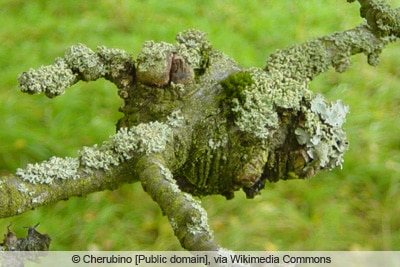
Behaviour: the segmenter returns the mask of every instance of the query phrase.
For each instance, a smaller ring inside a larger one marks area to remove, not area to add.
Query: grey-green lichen
[[[122,50],[118,49],[110,49],[103,46],[99,46],[96,52],[82,44],[71,46],[67,49],[63,58],[56,58],[54,64],[40,67],[36,70],[32,69],[19,75],[18,80],[21,91],[33,94],[40,93],[44,93],[49,97],[54,97],[63,94],[65,90],[80,80],[87,81],[93,81],[105,76],[117,77],[120,70],[124,69],[127,62],[132,63],[133,61],[131,56]]]
[[[177,44],[176,45],[177,49],[177,53],[185,58],[186,62],[188,62],[193,69],[205,69],[207,64],[208,59],[207,54],[212,48],[211,44],[206,38],[207,34],[198,30],[190,29],[183,32],[178,33],[176,37]]]
[[[208,143],[207,143],[209,147],[213,150],[215,150],[221,147],[225,147],[226,146],[228,142],[228,138],[225,136],[221,136],[223,137],[216,138],[212,138],[208,139]]]
[[[112,149],[109,142],[104,142],[102,146],[98,147],[97,145],[90,147],[83,147],[83,149],[78,151],[78,157],[81,165],[87,167],[83,170],[90,174],[92,169],[102,169],[108,172],[112,166],[117,166],[121,163],[117,153],[114,151]]]
[[[160,182],[156,183],[154,188],[150,188],[146,186],[147,190],[154,192],[158,192],[157,197],[151,194],[153,198],[157,198],[157,199],[164,202],[159,204],[165,207],[163,211],[167,213],[170,223],[175,233],[181,232],[177,236],[190,234],[192,236],[191,239],[195,236],[202,236],[206,233],[206,238],[210,239],[212,236],[212,232],[208,225],[208,219],[206,211],[202,207],[200,201],[194,199],[192,195],[181,191],[174,178],[170,170],[158,162],[154,162],[159,169],[162,177],[167,183]],[[168,202],[171,204],[166,205],[164,204]],[[159,188],[164,186],[169,188]],[[184,230],[183,233],[180,231]]]
[[[68,48],[64,56],[65,60],[71,69],[75,72],[80,74],[82,80],[87,81],[93,81],[99,78],[104,76],[105,72],[105,68],[103,63],[100,57],[94,51],[82,44],[77,44],[79,45],[74,45]]]
[[[189,221],[186,224],[188,231],[191,235],[196,236],[197,234],[206,232],[210,235],[212,235],[212,230],[209,228],[208,223],[208,217],[206,212],[201,205],[200,201],[197,200],[193,198],[193,196],[187,193],[183,193],[183,195],[186,200],[186,201],[190,203],[192,210],[193,208],[196,212],[191,213],[194,215],[189,217]]]
[[[234,73],[221,82],[223,89],[228,91],[231,111],[235,114],[234,123],[240,130],[265,140],[271,140],[272,134],[280,128],[285,119],[281,113],[288,112],[298,117],[299,127],[294,129],[298,143],[304,147],[305,153],[304,162],[311,162],[307,168],[319,169],[323,168],[330,169],[341,165],[343,161],[342,157],[347,148],[346,136],[342,128],[348,109],[341,100],[328,104],[321,95],[314,96],[308,88],[308,81],[300,81],[273,69],[269,71],[253,68],[240,72]],[[251,82],[245,79],[243,73],[247,73],[251,78]],[[214,148],[215,140],[209,140],[209,146]],[[261,163],[256,173],[261,174],[263,171]],[[250,162],[244,170],[248,167],[257,170]],[[266,156],[261,162],[267,162]]]
[[[158,163],[155,164],[159,167],[160,171],[161,174],[166,181],[168,181],[169,185],[169,186],[172,190],[172,192],[176,193],[180,193],[181,191],[176,183],[176,181],[173,177],[173,175],[170,170],[163,165]]]
[[[78,81],[77,75],[72,72],[67,63],[64,59],[60,58],[56,58],[54,65],[44,66],[41,67],[36,70],[32,69],[19,75],[18,80],[21,91],[32,94],[45,93],[48,97],[52,97],[57,96],[63,94],[65,89],[71,86]]]
[[[78,158],[74,158],[66,157],[67,158],[52,157],[49,161],[45,161],[41,163],[29,164],[24,169],[20,168],[15,173],[24,180],[31,183],[48,184],[52,184],[55,179],[79,179],[78,171],[80,170],[90,174],[94,170],[98,170],[109,171],[112,166],[117,166],[121,163],[132,158],[135,154],[139,153],[147,155],[153,153],[160,153],[164,151],[168,142],[172,140],[172,132],[171,127],[166,124],[155,121],[153,122],[140,124],[129,129],[125,128],[119,129],[117,133],[111,136],[108,141],[103,142],[102,146],[85,147],[78,152]]]
[[[29,192],[29,188],[25,185],[27,184],[22,183],[18,185],[17,190],[22,193],[30,193],[32,192]]]
[[[79,161],[75,158],[65,157],[67,158],[52,157],[50,160],[42,162],[43,163],[28,164],[26,168],[22,169],[22,168],[17,169],[16,174],[26,181],[31,183],[48,184],[52,184],[54,179],[78,179],[79,177],[77,172],[79,165]]]
[[[314,113],[319,114],[322,119],[328,124],[335,127],[340,128],[345,121],[346,114],[349,112],[349,107],[343,104],[342,100],[337,100],[336,103],[327,104],[321,94],[317,94],[311,101],[311,109]]]
[[[242,99],[236,97],[232,99],[232,111],[236,114],[235,119],[235,124],[243,131],[251,133],[260,138],[268,138],[271,129],[276,129],[279,125],[279,119],[277,109],[280,108],[298,110],[300,109],[302,100],[310,98],[311,94],[307,87],[307,83],[298,81],[289,77],[284,76],[282,73],[273,71],[269,72],[256,68],[251,68],[245,71],[250,74],[253,82],[242,88],[240,94]]]
[[[137,57],[137,62],[136,77],[139,82],[147,85],[161,87],[169,85],[172,83],[177,84],[181,83],[186,84],[192,81],[196,74],[202,74],[208,63],[208,53],[211,49],[211,45],[205,38],[205,34],[197,30],[188,30],[178,34],[176,38],[177,44],[172,44],[164,42],[157,43],[153,41],[145,41],[141,50]]]
[[[323,43],[318,40],[308,42],[305,44],[292,46],[284,50],[277,50],[271,54],[267,61],[266,70],[278,73],[284,77],[294,79],[301,81],[310,81],[318,74],[326,71],[331,66],[330,55]]]
[[[361,5],[360,11],[360,15],[366,19],[369,25],[377,36],[382,37],[391,35],[400,36],[400,27],[399,29],[400,22],[400,18],[397,8],[397,10],[392,9],[390,5],[384,1],[376,0],[371,0],[367,1],[359,1]],[[353,0],[348,0],[348,2],[353,2]]]
[[[185,119],[180,109],[173,111],[168,117],[167,115],[167,120],[166,122],[170,127],[175,128],[183,127],[185,123]]]
[[[123,50],[114,48],[108,48],[104,46],[97,46],[97,54],[100,58],[102,60],[105,71],[104,76],[106,77],[115,78],[119,77],[121,71],[126,70],[126,64],[128,63],[133,65],[133,60],[132,56]],[[128,86],[130,80],[126,79],[123,82],[122,86]]]
[[[153,41],[146,41],[143,45],[140,52],[137,57],[137,66],[136,75],[139,81],[143,83],[157,86],[161,86],[166,85],[169,81],[173,54],[176,50],[173,45],[165,42],[156,43]]]
[[[300,45],[295,45],[283,50],[278,50],[269,56],[265,70],[271,71],[274,70],[280,72],[283,76],[295,79],[301,81],[312,81],[318,74],[327,71],[332,65],[337,72],[343,72],[351,66],[350,56],[361,52],[367,55],[369,64],[374,66],[379,63],[379,55],[387,43],[394,39],[389,37],[378,39],[367,25],[362,25],[344,32],[336,33],[313,40]]]
[[[110,141],[112,144],[113,148],[116,152],[124,157],[124,159],[130,159],[132,156],[132,152],[142,153],[147,155],[153,153],[159,153],[165,150],[167,143],[172,140],[173,133],[170,127],[166,124],[155,121],[156,122],[142,123],[129,129],[125,128],[121,128],[116,134],[112,136]]]
[[[147,155],[153,153],[158,153],[164,151],[168,141],[172,139],[172,133],[171,129],[167,124],[157,122],[143,123],[129,129],[127,128],[120,128],[117,133],[111,136],[109,140],[104,142],[101,147],[96,146],[90,147],[85,147],[81,150],[78,153],[81,165],[85,167],[84,171],[89,172],[93,169],[101,169],[108,171],[111,166],[118,166],[120,163],[130,159],[137,153],[141,153]]]
[[[348,106],[346,106],[339,100],[335,103],[328,103],[323,99],[322,95],[317,95],[312,99],[310,108],[303,107],[302,112],[304,113],[305,119],[304,124],[300,125],[295,131],[298,142],[306,147],[307,156],[313,159],[314,164],[323,168],[331,169],[337,166],[342,166],[343,160],[343,153],[347,150],[348,146],[345,133],[342,128],[342,125],[345,121],[345,117],[349,110]]]
[[[179,32],[175,38],[178,43],[181,44],[185,45],[188,49],[194,49],[200,52],[200,51],[204,50],[208,50],[212,49],[212,46],[210,42],[206,39],[207,33],[202,32],[196,29],[189,29],[182,32]]]

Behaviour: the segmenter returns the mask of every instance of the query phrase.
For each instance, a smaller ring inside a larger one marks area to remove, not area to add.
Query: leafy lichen
[[[49,161],[45,161],[41,163],[30,164],[29,163],[25,169],[20,168],[16,170],[16,174],[22,178],[23,180],[31,183],[48,184],[52,184],[54,179],[78,179],[79,177],[78,173],[79,161],[75,158],[65,157],[67,158],[52,157]]]
[[[243,131],[251,133],[260,138],[268,138],[271,129],[276,129],[279,122],[277,108],[299,110],[301,106],[301,102],[304,98],[308,98],[311,94],[307,87],[307,84],[285,76],[279,72],[267,72],[263,70],[255,68],[251,68],[239,76],[242,78],[237,82],[231,82],[236,80],[231,77],[238,77],[239,73],[220,82],[227,92],[232,92],[231,109],[235,114],[235,124]]]
[[[111,141],[113,149],[120,155],[122,155],[124,159],[131,159],[133,152],[140,153],[147,155],[153,153],[158,153],[162,152],[166,148],[167,142],[171,141],[172,137],[172,131],[170,127],[166,124],[155,121],[155,122],[146,123],[142,123],[136,126],[129,129],[125,128],[121,128],[116,134],[111,137]]]
[[[183,127],[185,123],[185,119],[180,109],[173,111],[168,117],[167,115],[167,120],[166,122],[170,127],[175,128]]]
[[[349,107],[343,104],[342,100],[337,100],[336,103],[327,104],[321,94],[318,94],[312,99],[311,104],[311,109],[314,113],[319,114],[324,121],[328,124],[335,127],[341,127],[345,121],[346,114],[349,112]]]
[[[344,152],[347,150],[348,146],[345,133],[341,127],[345,121],[345,117],[349,110],[339,99],[336,103],[327,104],[321,95],[317,95],[312,99],[310,108],[303,107],[302,110],[305,118],[304,123],[297,128],[295,132],[298,142],[306,147],[307,156],[311,158],[316,166],[329,169],[342,165]]]
[[[93,81],[99,78],[104,76],[105,72],[105,68],[103,63],[100,57],[94,51],[82,44],[77,44],[79,45],[74,45],[69,47],[66,52],[64,56],[65,60],[69,66],[74,72],[79,73],[81,80],[86,81]]]
[[[52,97],[57,96],[63,94],[65,89],[73,85],[78,80],[77,77],[68,66],[65,60],[61,58],[56,58],[54,65],[42,66],[36,70],[32,69],[19,75],[18,80],[21,91],[32,94],[45,93],[48,97]]]
[[[56,58],[54,64],[40,67],[36,70],[32,69],[19,75],[18,80],[21,91],[32,94],[40,93],[44,93],[51,98],[63,94],[65,90],[80,80],[87,81],[93,81],[102,77],[117,78],[121,71],[125,69],[127,63],[133,65],[133,61],[131,56],[122,50],[118,49],[110,49],[103,46],[99,46],[96,53],[82,44],[71,46],[67,49],[63,58]],[[132,76],[125,81],[121,81],[126,87],[132,78]]]
[[[400,17],[398,14],[398,10],[393,10],[389,4],[383,1],[372,0],[368,1],[359,1],[361,5],[360,11],[360,15],[366,19],[369,25],[374,32],[374,34],[380,37],[385,37],[390,35],[394,35],[399,36]],[[348,0],[348,2],[354,2],[349,0]]]
[[[104,46],[98,46],[97,49],[97,54],[103,62],[105,74],[106,76],[109,75],[114,78],[119,76],[121,71],[125,69],[127,63],[133,63],[132,55],[129,54],[123,50],[114,48],[108,48]]]
[[[155,121],[145,124],[140,124],[129,129],[125,128],[121,128],[116,134],[112,135],[108,141],[103,142],[102,146],[85,147],[78,152],[78,158],[72,158],[68,157],[64,158],[52,157],[49,161],[33,164],[28,164],[26,168],[21,168],[17,169],[16,174],[24,180],[31,183],[48,184],[52,184],[55,179],[79,179],[78,171],[82,170],[83,172],[91,174],[93,169],[105,171],[110,171],[113,166],[118,166],[120,163],[130,159],[139,152],[145,155],[153,153],[160,153],[164,151],[168,142],[172,140],[172,131],[169,125]]]
[[[109,171],[112,166],[118,166],[120,162],[119,157],[118,159],[118,154],[113,151],[111,147],[109,142],[104,142],[100,148],[96,145],[89,147],[83,147],[78,153],[79,160],[82,166],[87,167],[83,170],[86,172],[91,173],[91,169],[101,169],[107,171]]]
[[[190,67],[196,71],[201,73],[207,67],[208,61],[208,53],[212,47],[210,42],[206,38],[206,33],[200,31],[195,29],[190,29],[183,32],[178,33],[176,37],[177,44],[176,45],[178,54],[185,58],[186,62],[190,65]]]
[[[99,147],[95,145],[92,147],[85,147],[78,152],[80,164],[85,167],[84,171],[91,173],[91,169],[101,169],[106,171],[110,170],[111,166],[118,166],[120,163],[130,159],[137,153],[149,154],[163,152],[167,143],[172,136],[171,128],[165,124],[157,122],[152,122],[147,124],[140,124],[129,129],[127,128],[122,128],[118,130],[118,132],[110,137],[109,141],[103,142],[103,146]]]
[[[172,61],[173,54],[175,51],[175,47],[171,44],[163,42],[157,43],[153,41],[146,41],[143,45],[141,50],[137,57],[137,67],[136,74],[138,81],[146,84],[158,86],[163,86],[168,84],[170,76],[170,72]]]
[[[157,43],[153,41],[146,41],[143,45],[141,50],[137,57],[137,66],[136,75],[139,82],[147,85],[161,87],[168,85],[172,83],[177,84],[181,83],[185,84],[190,82],[195,78],[195,73],[199,74],[203,73],[208,63],[208,53],[211,49],[211,45],[205,38],[205,34],[196,30],[187,30],[176,35],[177,44],[171,44],[164,42]]]
[[[192,216],[187,216],[188,221],[186,222],[186,226],[188,230],[189,233],[194,236],[199,235],[197,234],[206,232],[212,235],[212,232],[208,225],[208,219],[206,211],[205,211],[201,205],[200,201],[194,199],[191,195],[187,193],[183,193],[183,195],[187,202],[189,202],[191,206],[191,207],[196,211],[191,213]]]

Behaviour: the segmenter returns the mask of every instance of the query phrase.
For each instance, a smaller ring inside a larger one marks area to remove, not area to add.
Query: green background
[[[52,156],[76,156],[76,151],[83,145],[99,144],[115,131],[115,123],[121,115],[118,111],[121,102],[113,85],[105,80],[76,84],[61,97],[49,99],[42,95],[27,95],[19,92],[16,77],[23,71],[52,63],[55,57],[63,55],[67,46],[81,42],[94,49],[99,45],[124,49],[136,56],[143,42],[149,40],[174,42],[175,33],[190,28],[196,28],[209,33],[208,37],[216,49],[223,51],[245,67],[263,67],[269,54],[280,48],[326,34],[351,28],[362,22],[359,16],[358,3],[349,4],[344,1],[309,0],[305,1],[185,1],[131,1],[125,0],[77,1],[0,0],[0,174],[5,175],[26,164],[48,159]],[[204,197],[201,201],[208,212],[210,223],[218,241],[224,246],[234,250],[400,250],[400,89],[400,44],[391,44],[383,52],[380,65],[374,68],[368,65],[364,55],[353,56],[353,67],[342,75],[332,70],[318,77],[311,85],[313,91],[322,93],[330,100],[342,99],[351,108],[345,126],[350,144],[343,168],[319,174],[308,181],[291,181],[268,184],[261,195],[252,200],[245,199],[243,192],[238,192],[233,200],[227,201],[221,196]],[[122,185],[118,190],[97,193],[81,198],[75,198],[17,216],[0,220],[0,233],[6,233],[6,226],[12,221],[12,229],[19,235],[25,235],[26,231],[23,227],[40,223],[38,230],[52,236],[51,250],[181,250],[166,218],[162,216],[158,207],[143,191],[140,184]],[[398,7],[400,0],[389,2]]]

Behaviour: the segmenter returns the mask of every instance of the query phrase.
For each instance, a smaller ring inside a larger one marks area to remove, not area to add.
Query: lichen
[[[349,107],[343,104],[342,100],[337,100],[336,103],[327,104],[321,94],[318,94],[312,99],[311,104],[311,109],[314,113],[319,114],[324,121],[328,124],[335,127],[341,127],[344,122],[345,122],[346,118],[346,114],[349,113]]]
[[[206,69],[208,65],[209,56],[209,52],[212,50],[212,46],[210,42],[205,38],[207,34],[198,30],[194,29],[190,29],[183,32],[178,33],[176,37],[178,51],[181,51],[183,55],[192,67],[193,69],[202,70]],[[182,44],[186,48],[186,52],[182,50]]]
[[[64,58],[68,65],[70,69],[79,74],[81,80],[86,81],[93,81],[99,78],[104,76],[105,72],[105,68],[101,59],[94,51],[82,44],[81,44],[71,46],[67,49],[65,53]]]
[[[28,164],[26,168],[22,169],[22,168],[17,169],[16,174],[20,177],[25,181],[32,183],[47,184],[52,184],[54,179],[78,179],[79,177],[78,173],[79,161],[75,158],[66,157],[66,158],[53,157],[46,161],[41,162],[43,163]]]
[[[348,109],[341,100],[328,104],[321,95],[314,96],[308,88],[307,78],[304,82],[276,69],[271,69],[267,71],[255,68],[250,69],[230,75],[220,83],[228,99],[222,99],[223,103],[230,103],[230,105],[223,105],[224,109],[230,108],[229,112],[234,112],[234,124],[242,131],[261,140],[274,143],[279,136],[272,136],[286,123],[289,130],[285,135],[290,135],[291,130],[295,132],[298,143],[304,147],[304,154],[299,154],[304,160],[304,168],[312,168],[312,172],[305,169],[296,170],[303,176],[322,169],[331,169],[342,164],[343,160],[343,155],[348,146],[345,134],[342,128]],[[256,164],[250,160],[242,168],[242,173],[238,173],[238,181],[242,182],[245,187],[257,183],[257,179],[263,172],[263,166],[268,160],[268,149],[250,158],[257,159],[257,155],[264,155]],[[285,122],[285,113],[292,114],[294,120]],[[216,142],[211,138],[208,142],[208,146],[213,148]],[[293,123],[300,124],[296,129],[291,129]],[[292,163],[292,159],[288,155],[288,160]],[[281,172],[288,172],[282,168]],[[296,153],[292,157],[297,158]],[[250,78],[245,77],[250,74]]]
[[[399,20],[398,11],[392,9],[390,5],[384,1],[370,0],[372,1],[359,1],[361,5],[360,11],[360,15],[366,19],[369,25],[374,32],[374,34],[380,37],[385,37],[391,35],[391,34],[398,35],[399,31],[398,26],[400,24]]]
[[[76,75],[70,70],[65,60],[61,58],[56,58],[54,65],[42,66],[36,70],[32,69],[19,75],[18,80],[21,91],[32,94],[45,93],[49,98],[60,95],[64,93],[65,89],[73,85],[78,80]]]
[[[52,157],[49,161],[33,164],[28,164],[25,169],[19,168],[15,173],[25,181],[32,183],[49,184],[53,183],[54,179],[79,179],[78,171],[81,170],[86,173],[92,174],[93,169],[106,171],[110,171],[113,166],[118,166],[120,163],[130,159],[138,153],[146,155],[153,153],[159,153],[165,150],[167,144],[172,138],[172,129],[166,124],[157,122],[153,122],[140,124],[129,129],[125,128],[121,128],[117,133],[112,136],[100,146],[85,147],[78,151],[78,158],[74,158],[66,157],[67,158]]]
[[[111,77],[118,77],[120,71],[125,69],[125,66],[127,62],[131,62],[133,63],[132,55],[131,55],[127,53],[123,50],[114,48],[108,48],[104,46],[98,46],[97,49],[97,53],[98,55],[101,59],[104,65],[104,69],[105,75],[111,75]]]
[[[338,166],[342,166],[343,160],[343,153],[347,150],[348,146],[345,133],[341,127],[345,121],[345,117],[349,110],[350,109],[339,100],[335,103],[327,104],[321,95],[316,95],[311,101],[310,108],[304,107],[302,109],[305,119],[304,123],[297,128],[295,132],[299,144],[304,145],[308,156],[313,159],[314,165],[328,169],[328,170]]]
[[[202,70],[206,68],[208,63],[208,53],[212,48],[211,44],[206,38],[207,34],[198,30],[190,29],[183,32],[178,33],[176,37],[177,45],[176,43],[177,53],[178,54],[185,58],[186,62],[188,62],[192,69]]]
[[[209,228],[208,223],[207,213],[202,207],[200,201],[194,199],[192,195],[181,191],[170,170],[163,165],[156,161],[152,161],[159,169],[161,176],[153,181],[150,181],[154,176],[150,179],[146,179],[146,183],[145,187],[151,195],[153,199],[157,201],[168,218],[173,229],[178,238],[185,238],[186,242],[192,242],[194,235],[198,238],[204,238],[208,240],[212,237],[212,232]],[[191,238],[186,238],[189,234]]]
[[[208,141],[208,146],[213,150],[217,150],[218,148],[226,146],[228,142],[228,140],[226,136],[222,136],[224,137],[216,138],[218,139],[210,138]]]
[[[138,81],[146,85],[153,86],[162,87],[172,84],[187,84],[194,80],[195,74],[202,74],[206,68],[208,63],[208,53],[211,49],[211,45],[205,38],[206,34],[196,30],[188,30],[177,34],[176,38],[177,44],[171,44],[164,42],[157,43],[153,41],[146,41],[143,45],[141,50],[137,57],[137,63],[136,76]]]
[[[83,44],[79,44],[68,47],[63,58],[59,57],[55,59],[55,63],[51,65],[41,67],[36,70],[32,69],[19,75],[18,80],[21,91],[32,94],[40,93],[44,93],[51,98],[63,94],[65,90],[80,80],[87,81],[93,81],[106,76],[116,78],[120,73],[120,71],[125,69],[128,61],[133,67],[133,61],[131,56],[124,51],[119,49],[110,49],[103,46],[99,46],[96,53]],[[129,81],[125,81],[127,84]]]
[[[318,41],[311,41],[301,45],[295,45],[283,50],[278,50],[271,54],[267,61],[267,65],[265,69],[271,72],[280,73],[282,77],[294,79],[300,81],[310,81],[318,74],[326,71],[331,66],[330,56],[328,53],[326,48],[322,42]]]
[[[167,117],[167,122],[166,122],[170,127],[175,128],[183,127],[185,123],[185,119],[180,109],[174,111],[168,116]]]
[[[118,166],[120,163],[130,159],[137,153],[147,154],[162,152],[165,148],[168,141],[172,136],[171,128],[165,124],[157,122],[151,122],[147,124],[140,124],[129,129],[127,128],[120,128],[117,133],[111,136],[108,141],[103,142],[101,148],[96,145],[89,147],[85,147],[78,152],[80,164],[85,167],[84,171],[90,173],[92,169],[101,169],[108,172],[112,166]]]
[[[208,233],[208,235],[212,236],[212,231],[210,228],[209,230],[207,213],[206,212],[201,205],[200,201],[194,199],[191,195],[187,193],[183,193],[183,195],[187,202],[189,202],[191,207],[194,210],[191,213],[192,216],[187,216],[188,221],[186,222],[186,226],[188,230],[189,233],[194,236],[200,233],[204,233],[204,232]]]
[[[311,93],[308,89],[307,84],[285,76],[281,73],[273,71],[269,72],[256,68],[251,68],[244,72],[250,75],[250,79],[245,79],[246,75],[242,74],[241,84],[236,85],[237,90],[230,93],[233,97],[231,101],[231,109],[235,114],[235,124],[243,131],[252,133],[259,138],[268,138],[270,130],[278,127],[279,119],[277,109],[279,108],[299,110],[301,106],[301,101],[310,97]],[[226,88],[235,88],[235,83],[226,81],[232,80],[232,75],[220,83]]]
[[[83,149],[78,151],[78,157],[80,162],[82,166],[89,167],[84,169],[85,171],[90,173],[92,168],[95,169],[102,169],[109,172],[111,166],[118,166],[120,162],[119,159],[118,154],[112,150],[109,142],[104,142],[100,148],[96,145],[89,147],[83,147]]]
[[[163,176],[166,181],[168,181],[169,185],[169,186],[172,190],[173,193],[180,193],[181,191],[176,183],[176,181],[173,177],[173,175],[170,170],[161,164],[157,163],[155,164],[159,167],[161,175]]]
[[[29,192],[29,188],[25,185],[27,184],[21,183],[20,183],[17,188],[18,191],[22,193],[27,193]]]
[[[212,48],[212,46],[210,42],[206,39],[207,33],[202,32],[196,29],[189,29],[182,32],[179,32],[176,36],[176,41],[181,44],[183,44],[188,48],[199,50],[208,50]]]
[[[170,72],[172,61],[173,54],[176,50],[174,46],[171,44],[163,42],[157,43],[153,41],[146,41],[143,45],[140,52],[137,57],[137,67],[136,74],[138,81],[148,85],[163,86],[168,84],[170,76]]]
[[[116,134],[112,136],[110,142],[113,149],[115,151],[126,160],[132,158],[134,152],[138,153],[142,153],[146,155],[153,153],[159,153],[163,151],[166,147],[168,141],[172,140],[172,131],[170,127],[166,124],[155,121],[156,122],[142,123],[129,129],[125,128],[121,128]]]

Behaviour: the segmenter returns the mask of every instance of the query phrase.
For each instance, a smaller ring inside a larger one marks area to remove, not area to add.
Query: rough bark
[[[125,116],[117,124],[117,132],[100,146],[86,147],[79,151],[77,158],[54,158],[38,164],[31,164],[12,175],[0,178],[0,218],[9,217],[48,203],[107,189],[116,189],[119,184],[140,181],[144,188],[159,205],[171,224],[183,247],[189,250],[220,250],[208,226],[206,213],[193,197],[220,193],[228,199],[234,197],[234,192],[242,188],[250,199],[265,187],[265,181],[275,182],[281,179],[302,179],[310,177],[322,170],[329,170],[342,164],[342,157],[348,146],[342,126],[349,108],[340,101],[329,103],[308,89],[309,82],[332,66],[341,73],[350,66],[349,56],[359,53],[367,54],[369,64],[377,65],[379,54],[387,43],[398,38],[399,14],[385,5],[379,5],[374,1],[361,1],[361,15],[367,19],[369,25],[361,25],[351,30],[333,34],[277,51],[270,56],[264,69],[243,69],[233,60],[213,48],[200,31],[190,30],[177,34],[177,44],[146,42],[136,60],[124,51],[100,46],[96,52],[81,44],[68,48],[64,56],[56,59],[54,64],[25,72],[18,76],[21,90],[28,93],[44,93],[50,97],[61,95],[64,90],[80,80],[91,81],[104,78],[115,84],[124,103],[120,110]]]

